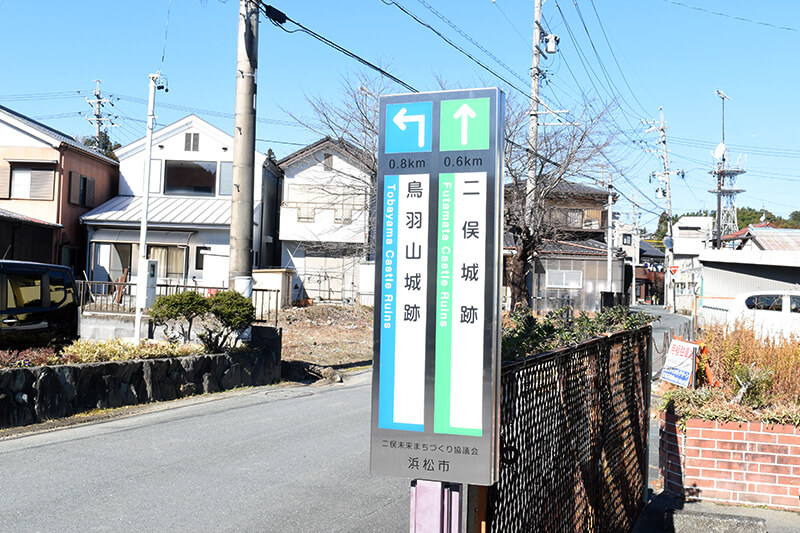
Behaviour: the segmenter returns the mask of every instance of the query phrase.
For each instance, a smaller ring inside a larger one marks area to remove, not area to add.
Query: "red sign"
[[[679,269],[680,268],[676,265],[674,265],[669,267],[669,271],[670,271],[672,275],[675,275]]]

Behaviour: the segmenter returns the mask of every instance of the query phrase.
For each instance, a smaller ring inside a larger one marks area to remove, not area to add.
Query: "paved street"
[[[0,441],[0,500],[3,504],[0,523],[1,531],[232,531],[331,532],[336,531],[391,532],[408,531],[408,480],[370,476],[368,463],[370,373],[360,373],[344,385],[290,388],[264,387],[177,402],[164,410],[117,420]]]

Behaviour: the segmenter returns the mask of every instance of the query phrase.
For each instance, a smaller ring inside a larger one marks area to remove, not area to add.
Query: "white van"
[[[766,336],[780,335],[787,337],[793,334],[800,337],[800,291],[773,291],[766,290],[756,292],[744,293],[736,295],[732,304],[727,313],[727,323],[732,324],[737,321],[742,321],[754,328],[757,333]]]

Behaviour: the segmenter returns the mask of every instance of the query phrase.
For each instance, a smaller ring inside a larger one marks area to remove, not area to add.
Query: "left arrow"
[[[468,142],[468,120],[476,118],[476,112],[467,104],[463,104],[454,114],[453,116],[456,120],[461,119],[461,145],[466,146]]]
[[[404,106],[393,118],[393,122],[398,126],[401,131],[405,131],[407,127],[406,122],[418,122],[418,145],[421,149],[425,144],[425,115],[406,115],[407,110]]]

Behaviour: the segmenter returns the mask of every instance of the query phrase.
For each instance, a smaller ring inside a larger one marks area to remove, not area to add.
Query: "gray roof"
[[[61,228],[62,224],[48,222],[36,219],[10,211],[4,209],[0,209],[0,220],[16,223],[46,227],[53,228]]]
[[[114,165],[118,165],[118,162],[84,145],[74,138],[66,134],[8,108],[4,106],[0,105],[0,114],[4,114],[12,117],[24,123],[28,126],[52,138],[58,142],[65,144],[75,149],[83,152]]]
[[[640,239],[640,247],[639,245],[640,253],[640,258],[644,258],[646,257],[659,259],[663,259],[665,256],[664,252],[661,251],[648,242],[647,243],[644,239]]]
[[[152,226],[169,227],[229,226],[231,221],[231,198],[223,198],[178,197],[160,196],[150,198],[148,208],[148,224]],[[82,224],[94,225],[139,226],[141,219],[143,204],[142,197],[126,196],[117,196],[81,217]]]
[[[341,152],[351,157],[354,161],[363,166],[365,161],[369,161],[372,156],[345,139],[334,139],[329,136],[325,136],[317,141],[305,146],[281,159],[277,163],[279,167],[285,170],[287,166],[304,157],[311,154],[324,147],[329,146],[337,149]]]
[[[751,225],[746,233],[746,237],[752,238],[759,249],[774,251],[800,251],[800,229],[795,229],[764,227],[758,227]]]
[[[592,256],[605,256],[607,253],[606,243],[592,239],[586,239],[578,241],[544,240],[541,248],[539,252],[545,254],[591,255]]]
[[[556,184],[552,191],[553,194],[577,196],[598,196],[607,197],[608,193],[609,192],[601,188],[564,180]]]

